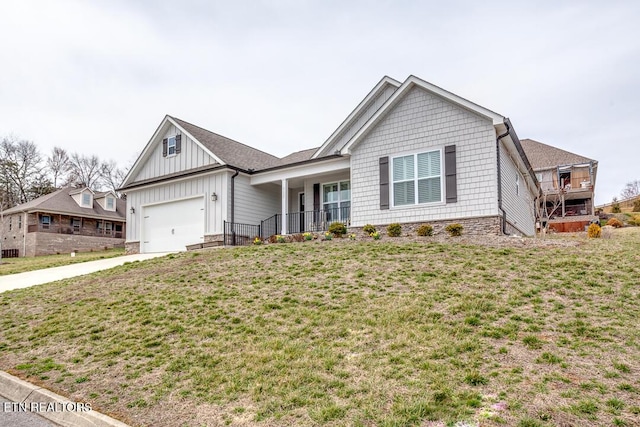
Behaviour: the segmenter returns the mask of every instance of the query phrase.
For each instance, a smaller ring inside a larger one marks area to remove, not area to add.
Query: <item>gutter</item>
[[[507,118],[504,123],[506,127],[506,132],[498,136],[496,140],[497,166],[497,179],[498,201],[498,209],[502,212],[501,225],[501,231],[503,235],[506,235],[506,212],[502,205],[502,194],[501,171],[500,144],[500,140],[510,134],[510,125]]]
[[[229,222],[234,223],[235,199],[235,178],[239,175],[240,171],[239,169],[236,169],[234,174],[231,177],[231,213],[230,215],[231,221]]]

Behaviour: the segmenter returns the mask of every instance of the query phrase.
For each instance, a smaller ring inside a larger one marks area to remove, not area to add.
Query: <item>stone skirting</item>
[[[133,241],[131,242],[125,242],[125,252],[127,255],[140,253],[140,242],[138,241]]]
[[[433,228],[434,234],[446,233],[445,228],[447,225],[456,223],[463,225],[463,234],[478,235],[501,235],[500,222],[500,217],[495,216],[493,217],[470,218],[451,220],[428,221],[412,223],[402,223],[402,235],[415,235],[418,227],[424,224],[430,224]],[[363,227],[349,227],[349,232],[361,232]],[[384,231],[388,224],[378,225],[380,224],[372,224],[379,230]]]

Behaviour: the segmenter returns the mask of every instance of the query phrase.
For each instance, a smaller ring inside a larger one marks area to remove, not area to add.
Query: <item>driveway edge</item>
[[[83,412],[84,405],[82,403],[74,402],[44,388],[32,384],[3,371],[0,371],[0,394],[15,403],[25,403],[28,411],[32,404],[45,407],[49,404],[53,404],[54,408],[63,409],[56,411],[50,411],[44,410],[31,412],[37,414],[61,426],[67,427],[129,427],[127,424],[100,413],[94,410]]]

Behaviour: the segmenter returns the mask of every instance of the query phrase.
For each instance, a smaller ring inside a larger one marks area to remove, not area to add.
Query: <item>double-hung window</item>
[[[399,206],[434,203],[443,202],[443,196],[442,186],[443,182],[442,171],[443,171],[441,150],[436,150],[395,157],[392,160],[393,200],[393,206]]]
[[[48,229],[50,228],[51,218],[49,215],[42,215],[41,217],[42,229]]]
[[[114,198],[110,197],[106,197],[106,206],[107,210],[114,210],[114,202],[115,202]]]
[[[168,138],[167,143],[167,153],[170,157],[171,156],[176,154],[176,140],[175,136],[173,137]]]
[[[86,207],[91,207],[92,203],[91,196],[91,194],[87,193],[83,193],[82,196],[82,205]]]
[[[350,216],[350,181],[341,181],[336,183],[324,184],[323,187],[323,209],[326,213],[328,222],[338,221],[347,222]]]

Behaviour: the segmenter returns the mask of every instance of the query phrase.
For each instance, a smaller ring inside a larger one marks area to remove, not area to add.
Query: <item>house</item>
[[[130,252],[151,252],[183,249],[189,245],[245,242],[252,237],[325,230],[330,222],[341,221],[353,229],[369,224],[381,226],[396,222],[403,223],[407,231],[422,223],[430,223],[438,230],[450,223],[461,223],[467,233],[514,233],[532,236],[535,232],[535,205],[538,192],[536,178],[509,119],[419,78],[410,75],[403,83],[384,76],[321,146],[279,158],[171,116],[163,119],[125,179],[121,189],[127,196],[127,247]]]
[[[126,202],[116,197],[115,192],[95,192],[88,188],[65,187],[26,203],[10,208],[2,213],[2,244],[3,256],[34,256],[81,251],[99,250],[123,245],[126,227],[125,214]]]
[[[595,213],[594,196],[598,162],[594,160],[530,139],[522,139],[521,143],[537,177],[541,191],[538,214],[541,225],[558,232],[572,232],[583,231],[593,221],[599,220]]]

